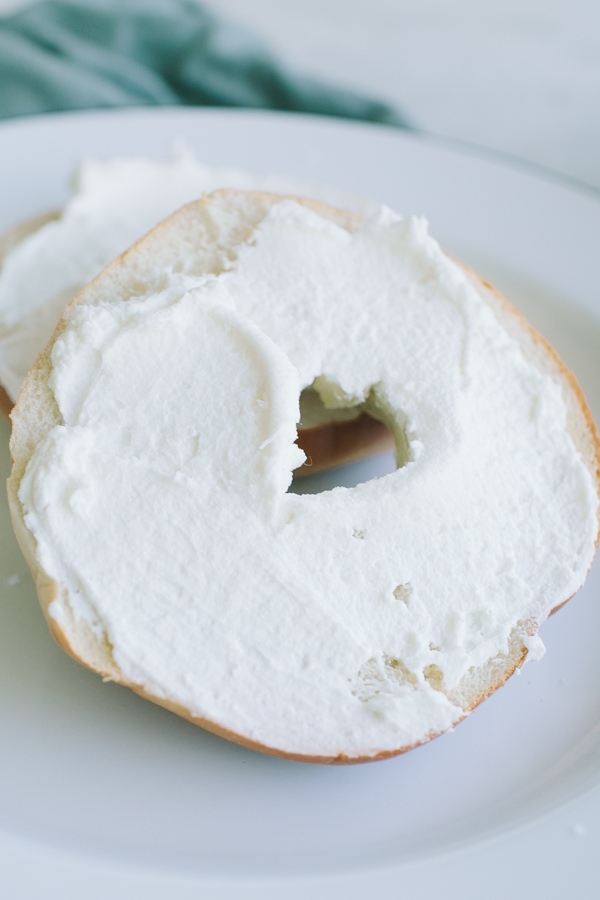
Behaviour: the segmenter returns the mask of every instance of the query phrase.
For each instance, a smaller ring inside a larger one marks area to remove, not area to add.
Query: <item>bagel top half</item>
[[[542,652],[537,626],[583,584],[598,541],[599,443],[594,424],[574,378],[539,335],[490,287],[442,253],[422,220],[404,220],[385,208],[367,220],[309,201],[258,193],[219,192],[181,209],[104,270],[67,308],[51,343],[30,373],[13,414],[10,502],[16,532],[34,576],[42,606],[57,642],[83,664],[227,738],[276,755],[316,762],[358,762],[400,753],[452,727],[508,677],[527,655]],[[295,442],[300,393],[313,390],[326,410],[366,409],[394,433],[398,469],[380,480],[311,496],[288,493],[292,472],[304,458]]]
[[[250,183],[260,179],[241,173],[222,173],[208,169],[189,159],[166,163],[135,160],[111,160],[102,164],[87,163],[83,168],[84,191],[73,198],[64,210],[49,212],[19,223],[0,236],[0,414],[9,417],[27,372],[51,337],[64,307],[113,257],[186,199],[201,195],[208,182],[218,183],[218,177]],[[392,438],[384,424],[366,413],[361,414],[353,409],[325,409],[315,391],[308,390],[302,395],[299,442],[309,461],[309,465],[298,469],[294,475],[301,477],[338,465],[354,462],[393,447]],[[123,182],[130,183],[134,179],[134,191],[123,191]]]

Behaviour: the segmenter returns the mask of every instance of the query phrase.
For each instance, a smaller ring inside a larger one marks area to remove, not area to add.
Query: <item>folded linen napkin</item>
[[[299,111],[379,122],[408,128],[403,115],[384,103],[298,75],[274,58],[255,35],[218,19],[195,0],[47,0],[0,19],[0,117],[89,108],[149,105],[198,105],[264,108]]]

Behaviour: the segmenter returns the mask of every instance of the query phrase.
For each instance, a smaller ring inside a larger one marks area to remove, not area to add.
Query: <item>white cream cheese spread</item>
[[[71,608],[109,641],[124,677],[249,740],[286,752],[314,756],[366,756],[413,744],[448,728],[465,713],[440,690],[455,688],[468,670],[506,652],[510,633],[518,622],[543,620],[555,604],[578,590],[594,555],[598,505],[594,484],[565,427],[566,411],[560,385],[528,359],[460,268],[444,255],[421,220],[404,220],[384,208],[353,235],[290,200],[274,205],[224,273],[199,279],[165,272],[162,289],[151,295],[78,307],[53,348],[51,386],[64,420],[35,450],[18,493],[44,571],[66,587]],[[285,492],[302,454],[294,444],[300,390],[313,384],[328,405],[375,404],[396,434],[399,468],[382,479],[313,496]],[[50,612],[59,623],[65,611],[56,599]]]
[[[235,169],[211,168],[197,161],[191,153],[185,152],[171,161],[131,158],[83,161],[76,180],[76,191],[57,220],[48,223],[17,245],[7,256],[0,272],[0,383],[15,402],[24,377],[48,342],[66,304],[114,258],[182,205],[220,188],[254,189],[314,196],[343,206],[369,208],[368,202],[322,186],[308,186],[278,175],[260,176]]]

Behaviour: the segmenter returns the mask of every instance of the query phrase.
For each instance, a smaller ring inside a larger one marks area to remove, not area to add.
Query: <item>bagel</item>
[[[51,633],[67,652],[94,671],[226,738],[273,755],[320,763],[362,762],[399,754],[449,730],[524,662],[544,652],[537,627],[580,587],[592,562],[599,535],[600,443],[578,383],[544,340],[486,282],[442,253],[421,219],[404,220],[385,208],[365,221],[320,203],[262,193],[222,191],[182,208],[109,266],[67,307],[52,341],[28,375],[12,416],[10,506],[16,533],[35,580]],[[312,495],[285,493],[303,454],[295,443],[301,390],[315,390],[326,408],[372,410],[394,433],[398,470],[378,480]]]
[[[51,337],[65,305],[114,258],[166,216],[182,205],[218,187],[260,187],[288,191],[298,189],[293,183],[278,176],[258,176],[234,169],[212,169],[200,163],[187,151],[170,161],[128,158],[84,162],[74,180],[75,193],[64,209],[44,214],[13,227],[0,240],[0,412],[8,417],[26,374]],[[357,417],[353,411],[325,411],[316,394],[308,392],[302,399],[301,444],[311,464],[296,473],[297,477],[336,465],[352,462],[393,447],[393,439],[386,426],[366,414]],[[336,194],[331,188],[312,188],[315,196]],[[351,197],[353,205],[366,209],[371,205],[357,197]]]
[[[17,329],[3,327],[0,314],[0,380],[13,385],[13,398],[9,395],[3,383],[0,383],[0,413],[8,417],[12,408],[22,381],[19,370],[25,374],[35,360],[37,352],[29,349],[30,341],[25,338],[26,349],[23,358],[19,358],[17,366],[11,364],[11,355],[10,351],[11,335]],[[2,281],[2,265],[11,252],[44,227],[48,223],[59,218],[61,212],[51,211],[36,216],[24,222],[19,223],[0,236],[0,285]],[[55,321],[45,334],[46,339],[39,349],[43,348],[51,336]],[[3,294],[0,286],[0,296]],[[19,371],[14,371],[17,367]]]

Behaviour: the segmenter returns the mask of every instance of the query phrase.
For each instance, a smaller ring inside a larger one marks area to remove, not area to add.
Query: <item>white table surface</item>
[[[401,107],[416,125],[425,131],[465,141],[542,165],[600,189],[600,4],[595,0],[292,0],[212,0],[208,5],[221,16],[249,27],[262,37],[287,63],[301,71],[379,97]],[[32,0],[0,0],[0,13],[26,6]]]

